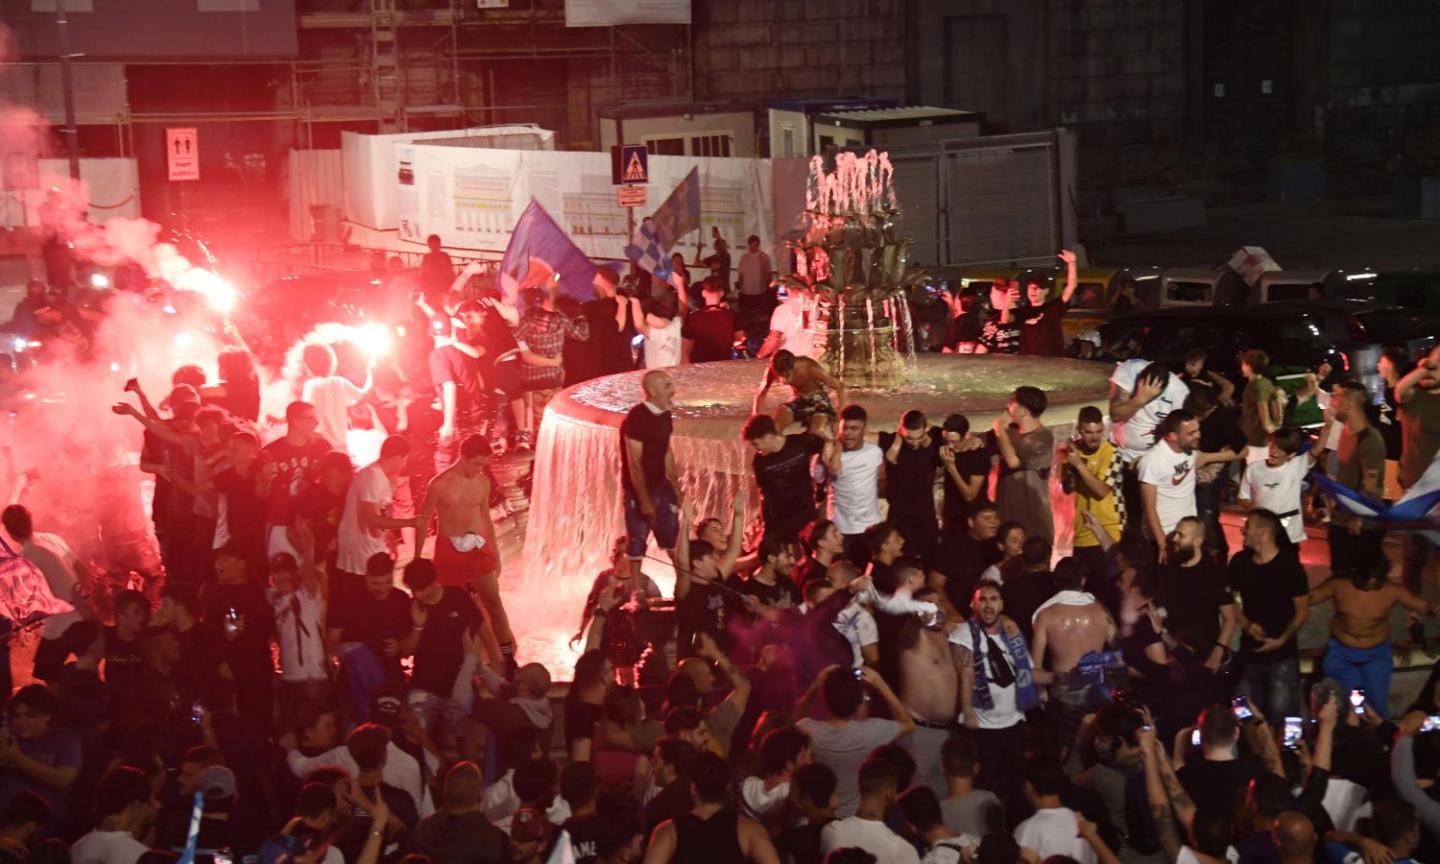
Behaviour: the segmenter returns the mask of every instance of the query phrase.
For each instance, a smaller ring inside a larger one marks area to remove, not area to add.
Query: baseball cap
[[[400,696],[392,692],[386,692],[382,691],[376,695],[371,704],[370,718],[372,722],[388,727],[393,728],[399,725],[403,706],[403,702]]]
[[[196,785],[197,790],[201,791],[207,799],[230,798],[236,796],[236,778],[234,772],[226,766],[215,765],[207,768],[201,773]]]

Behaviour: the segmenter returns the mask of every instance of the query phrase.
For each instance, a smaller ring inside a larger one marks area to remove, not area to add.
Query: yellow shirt
[[[1075,524],[1074,547],[1092,547],[1101,545],[1083,515],[1088,512],[1093,514],[1112,540],[1118,540],[1125,522],[1122,513],[1120,479],[1121,464],[1114,446],[1105,440],[1093,454],[1086,455],[1082,453],[1087,470],[1096,477],[1111,487],[1112,493],[1099,500],[1092,497],[1085,486],[1077,480],[1074,487],[1075,507]]]

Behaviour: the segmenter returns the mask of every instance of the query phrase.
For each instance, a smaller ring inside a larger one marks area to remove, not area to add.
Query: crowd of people
[[[1440,448],[1440,348],[1412,365],[1395,353],[1384,415],[1356,379],[1321,374],[1288,397],[1268,378],[1264,353],[1245,353],[1243,391],[1207,371],[1199,350],[1179,370],[1137,358],[1116,365],[1108,404],[1055,419],[1042,388],[1019,386],[991,425],[907,410],[884,432],[813,355],[804,291],[768,309],[769,260],[741,258],[737,313],[728,308],[728,277],[637,299],[614,271],[601,270],[594,301],[573,308],[551,287],[526,289],[519,314],[488,289],[463,295],[449,262],[428,258],[415,313],[421,341],[376,364],[317,343],[304,349],[302,385],[272,433],[261,433],[259,395],[238,345],[218,386],[183,368],[158,407],[135,382],[116,411],[143,425],[164,577],[106,596],[97,574],[22,504],[4,509],[4,531],[55,596],[75,609],[42,622],[29,683],[9,697],[0,745],[0,861],[405,862],[906,862],[986,864],[1421,860],[1440,848],[1440,674],[1405,711],[1391,712],[1391,610],[1434,616],[1418,589],[1427,547],[1405,536],[1405,578],[1391,580],[1382,527],[1329,506],[1330,579],[1312,586],[1298,551],[1319,511],[1303,481],[1314,467],[1377,502],[1415,484]],[[552,670],[520,657],[500,592],[493,455],[533,447],[546,402],[562,384],[633,367],[630,332],[646,336],[643,398],[626,416],[618,436],[624,526],[581,612],[581,652],[561,702],[552,702]],[[676,386],[665,367],[728,356],[747,335],[742,313],[770,317],[756,347],[769,369],[742,434],[761,504],[758,525],[746,524],[743,488],[727,513],[697,513],[671,446]],[[1074,289],[1074,255],[1062,291],[1006,289],[985,316],[957,302],[951,350],[1061,355],[1060,316]],[[1313,605],[1335,604],[1331,635],[1306,689],[1297,637]],[[376,460],[356,470],[344,448],[361,407],[387,432]],[[1294,398],[1320,402],[1326,423],[1314,443],[1284,422]],[[1219,505],[1231,485],[1246,510],[1242,548],[1229,555]],[[642,569],[653,545],[669,556],[671,597]],[[1074,500],[1074,524],[1057,527],[1051,486]],[[789,387],[791,399],[766,413],[770,390]],[[1074,435],[1057,445],[1053,426],[1073,423]],[[1380,427],[1400,430],[1392,453]]]

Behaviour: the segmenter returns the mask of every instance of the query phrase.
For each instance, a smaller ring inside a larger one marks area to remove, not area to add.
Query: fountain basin
[[[530,514],[525,545],[525,582],[531,596],[544,597],[569,619],[597,573],[606,567],[610,541],[623,532],[618,429],[629,409],[641,399],[641,370],[593,380],[567,388],[549,403],[537,444]],[[1050,403],[1042,419],[1055,431],[1057,445],[1069,439],[1077,411],[1084,405],[1107,406],[1110,365],[1048,357],[925,354],[918,356],[905,381],[890,387],[847,389],[847,399],[867,408],[871,434],[894,430],[901,414],[912,407],[923,411],[935,426],[951,413],[964,413],[977,431],[987,429],[1004,410],[1013,388],[1026,384],[1046,390]],[[681,479],[682,493],[695,503],[697,515],[728,515],[735,493],[744,496],[747,523],[759,516],[759,497],[749,473],[752,454],[740,439],[740,429],[751,412],[753,397],[765,373],[766,361],[754,360],[698,364],[667,369],[676,385],[672,447]],[[1056,549],[1068,547],[1074,510],[1059,489],[1059,471],[1052,471],[1052,501],[1056,502]],[[770,413],[790,397],[787,386],[775,386],[760,409]]]

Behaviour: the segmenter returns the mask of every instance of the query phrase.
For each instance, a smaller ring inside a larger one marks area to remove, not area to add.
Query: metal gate
[[[897,222],[902,235],[912,238],[912,260],[919,266],[979,266],[995,264],[1027,265],[1052,262],[1056,251],[1074,243],[1074,218],[1066,209],[1073,187],[1073,140],[1063,129],[1042,132],[953,140],[890,150],[896,193],[901,209]]]

